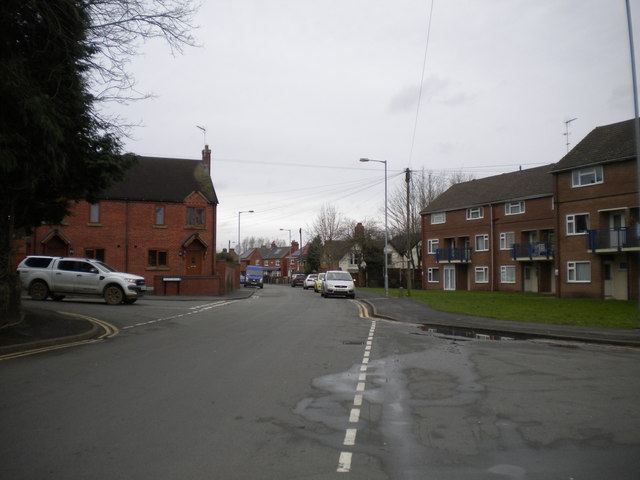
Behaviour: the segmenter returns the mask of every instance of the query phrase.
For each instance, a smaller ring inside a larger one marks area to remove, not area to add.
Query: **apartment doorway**
[[[444,290],[456,290],[456,282],[455,265],[444,265]]]
[[[626,260],[623,256],[617,256],[611,260],[605,260],[603,264],[604,287],[604,299],[629,300],[628,289],[628,268]]]
[[[539,291],[538,284],[538,270],[536,264],[525,264],[523,267],[523,273],[524,279],[523,283],[525,292],[531,292],[536,293]]]

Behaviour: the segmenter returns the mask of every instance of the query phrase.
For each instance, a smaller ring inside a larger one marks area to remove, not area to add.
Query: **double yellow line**
[[[370,318],[368,310],[365,305],[360,302],[353,300],[350,301],[353,303],[355,303],[358,308],[360,318]]]
[[[120,333],[119,329],[115,326],[105,321],[94,318],[89,316],[65,312],[55,312],[57,313],[86,320],[92,323],[102,330],[102,333],[98,337],[84,340],[75,341],[54,345],[39,347],[24,351],[11,353],[0,356],[0,361],[23,357],[40,353],[94,343],[98,341],[114,337]]]

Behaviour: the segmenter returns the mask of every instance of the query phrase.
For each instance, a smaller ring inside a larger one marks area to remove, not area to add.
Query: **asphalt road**
[[[0,478],[23,479],[347,479],[636,479],[640,466],[640,351],[631,349],[551,342],[471,340],[434,335],[414,326],[367,319],[357,303],[344,299],[324,299],[310,291],[268,285],[250,299],[235,301],[174,301],[143,299],[131,306],[110,307],[98,301],[43,302],[38,306],[96,317],[118,326],[120,334],[102,342],[0,362]]]

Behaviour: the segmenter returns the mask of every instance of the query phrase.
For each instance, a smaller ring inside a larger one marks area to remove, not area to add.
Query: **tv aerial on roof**
[[[206,139],[206,131],[207,131],[206,127],[198,125],[195,126],[203,132],[203,136],[204,144],[205,146],[207,144]]]

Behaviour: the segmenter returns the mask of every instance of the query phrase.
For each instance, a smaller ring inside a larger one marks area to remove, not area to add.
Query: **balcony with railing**
[[[512,249],[512,258],[517,261],[530,261],[535,260],[539,261],[548,260],[553,260],[554,256],[553,244],[550,242],[535,242],[531,243],[525,243],[513,244]]]
[[[606,253],[628,251],[640,251],[640,224],[631,226],[606,229],[598,229],[588,230],[587,241],[587,248],[595,253]]]
[[[471,261],[471,247],[457,247],[453,248],[440,248],[436,249],[436,261],[439,263],[467,263]]]

